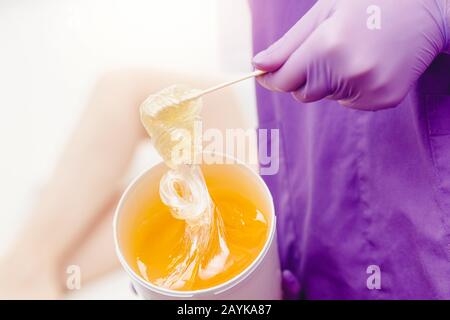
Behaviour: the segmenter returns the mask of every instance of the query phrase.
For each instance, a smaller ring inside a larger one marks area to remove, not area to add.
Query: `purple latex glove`
[[[258,78],[261,85],[273,91],[292,92],[296,99],[303,102],[312,102],[326,97],[335,100],[346,106],[366,110],[375,110],[397,106],[403,99],[412,85],[430,64],[437,54],[448,49],[450,34],[449,26],[450,14],[450,0],[319,0],[285,35],[271,46],[254,57],[253,62],[256,68],[271,72]]]

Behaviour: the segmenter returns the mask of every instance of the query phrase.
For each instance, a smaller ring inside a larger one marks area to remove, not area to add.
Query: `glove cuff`
[[[443,3],[443,9],[442,7],[444,22],[444,32],[445,38],[446,44],[445,42],[443,51],[447,53],[450,53],[450,0],[444,0]]]

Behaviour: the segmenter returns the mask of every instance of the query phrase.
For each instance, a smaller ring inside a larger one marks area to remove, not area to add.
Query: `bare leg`
[[[81,272],[81,286],[85,285],[98,278],[115,269],[119,266],[119,262],[115,254],[113,237],[112,224],[114,210],[118,197],[113,199],[110,206],[106,207],[104,212],[98,221],[92,224],[91,229],[86,234],[85,240],[80,243],[71,251],[69,251],[69,255],[61,265],[61,282],[64,283],[67,281],[68,277],[67,271],[69,266],[74,265],[79,267]]]
[[[117,266],[112,247],[111,234],[108,229],[110,216],[105,215],[121,188],[122,180],[137,145],[145,135],[138,118],[138,107],[148,94],[173,83],[186,82],[192,86],[202,88],[217,83],[220,79],[210,80],[198,79],[188,80],[185,76],[147,71],[126,71],[108,74],[98,83],[90,101],[89,105],[65,150],[34,211],[9,254],[0,261],[0,298],[59,298],[64,291],[64,283],[60,276],[69,262],[82,266],[85,282]],[[205,103],[208,107],[205,118],[207,126],[221,128],[243,126],[237,104],[230,93],[225,90],[220,94],[215,94],[207,97]]]
[[[132,83],[125,82],[115,89],[109,84],[110,78],[105,78],[97,85],[89,104],[62,155],[32,214],[20,234],[16,243],[0,265],[0,297],[10,297],[39,298],[59,296],[64,289],[58,278],[60,261],[82,238],[117,191],[138,142],[145,136],[139,122],[137,108],[139,95],[133,92]],[[49,286],[40,282],[51,283]]]

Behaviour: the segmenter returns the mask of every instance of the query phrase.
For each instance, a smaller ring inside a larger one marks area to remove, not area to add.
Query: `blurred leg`
[[[115,72],[105,75],[98,83],[91,97],[89,104],[62,155],[36,206],[9,255],[0,261],[0,298],[52,298],[61,296],[65,289],[65,280],[60,278],[69,263],[81,266],[84,282],[91,280],[117,266],[113,249],[112,235],[109,212],[114,205],[125,175],[137,145],[146,136],[139,120],[138,106],[149,94],[174,83],[188,83],[193,87],[204,88],[217,83],[222,79],[203,79],[196,77],[144,70],[131,70]],[[246,124],[241,115],[237,102],[229,88],[206,97],[204,114],[205,128],[214,127],[222,130],[226,128],[245,128]]]
[[[64,285],[70,276],[68,272],[70,266],[75,266],[79,267],[81,278],[81,288],[85,285],[109,272],[114,270],[120,265],[115,253],[112,224],[114,210],[118,200],[118,195],[112,199],[113,201],[105,209],[99,220],[92,224],[91,229],[86,232],[84,241],[81,241],[73,250],[69,251],[68,257],[62,260],[61,266],[61,281]]]

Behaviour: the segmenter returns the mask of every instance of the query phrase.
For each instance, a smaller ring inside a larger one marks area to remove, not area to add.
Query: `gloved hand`
[[[296,99],[303,102],[311,102],[327,97],[338,101],[345,106],[367,110],[375,110],[397,106],[402,101],[412,85],[430,64],[437,54],[448,48],[450,36],[449,22],[450,18],[450,0],[319,0],[311,10],[303,17],[280,39],[271,46],[254,57],[253,62],[257,69],[269,71],[266,75],[258,77],[260,84],[270,90],[286,92],[292,92]]]

